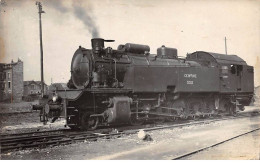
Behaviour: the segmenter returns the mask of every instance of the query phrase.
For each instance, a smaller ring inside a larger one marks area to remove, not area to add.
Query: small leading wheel
[[[98,124],[98,117],[90,117],[90,114],[88,113],[84,113],[81,119],[81,130],[95,130],[97,128]]]
[[[130,119],[130,124],[134,126],[142,125],[144,122],[145,121],[144,116],[140,116],[140,114],[134,113],[132,113]]]

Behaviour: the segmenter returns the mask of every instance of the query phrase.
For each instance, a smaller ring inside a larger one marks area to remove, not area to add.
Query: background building
[[[41,95],[41,81],[37,81],[31,80],[33,81],[26,81],[22,82],[24,83],[24,94],[23,94],[24,96],[35,95]],[[44,94],[47,94],[48,87],[44,82]]]
[[[3,101],[4,95],[5,81],[4,83],[5,75],[7,75],[3,72],[4,68],[4,64],[0,63],[0,101]]]
[[[1,101],[20,102],[22,99],[24,87],[23,86],[23,63],[19,58],[17,62],[12,62],[8,64],[0,63],[1,66],[0,71],[1,92],[0,95],[1,95],[0,99]]]

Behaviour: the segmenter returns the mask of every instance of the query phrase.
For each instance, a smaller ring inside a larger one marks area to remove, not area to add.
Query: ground
[[[25,112],[32,111],[31,109],[31,105],[36,104],[38,104],[38,101],[33,101],[35,102],[27,102],[11,103],[0,103],[0,113],[10,113],[17,112],[15,113],[21,112]]]
[[[160,130],[149,132],[154,141],[145,141],[138,139],[137,134],[124,136],[118,139],[111,139],[109,140],[101,139],[95,142],[87,142],[89,141],[64,146],[50,147],[42,149],[30,150],[26,150],[4,154],[1,155],[1,159],[80,159],[106,160],[110,159],[123,160],[147,159],[151,160],[172,159],[180,155],[202,148],[206,147],[250,130],[255,129],[260,127],[260,117],[254,117],[250,118],[246,118],[234,120],[229,120],[201,125],[180,128]],[[255,132],[238,138],[226,143],[204,151],[183,159],[254,159],[258,160],[260,157],[260,132],[259,130]],[[18,122],[23,124],[4,126],[4,129],[12,127],[11,131],[15,130],[19,131],[29,123]],[[36,129],[43,126],[42,123],[36,122],[38,123],[30,123],[31,127],[30,130]],[[45,128],[54,128],[58,126],[62,127],[64,122],[60,120],[60,124],[56,126],[45,126]],[[252,107],[247,107],[246,110],[252,110],[259,109],[259,105]]]
[[[251,133],[247,135],[237,138],[231,141],[226,143],[204,151],[189,157],[184,158],[184,159],[193,160],[210,160],[208,159],[215,160],[219,159],[234,160],[260,160],[260,147],[259,149],[260,143],[259,144],[260,137],[260,133],[258,130],[257,132]]]
[[[58,123],[44,125],[40,122],[39,115],[39,111],[33,111],[31,105],[36,104],[38,104],[38,100],[34,102],[30,102],[10,103],[0,103],[0,132],[3,133],[12,133],[27,132],[39,130],[47,130],[51,129],[64,128],[65,122],[64,120],[58,120]]]

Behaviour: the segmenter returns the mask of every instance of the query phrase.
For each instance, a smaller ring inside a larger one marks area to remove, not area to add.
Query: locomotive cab
[[[220,99],[220,105],[226,105],[230,106],[231,105],[235,107],[240,110],[244,110],[244,106],[248,106],[251,101],[253,95],[254,89],[254,80],[253,67],[248,65],[244,60],[239,57],[235,55],[229,55],[213,53],[209,52],[197,51],[187,56],[187,60],[197,61],[199,63],[203,66],[210,67],[215,67],[219,69],[219,93],[224,94],[229,98],[224,98]]]

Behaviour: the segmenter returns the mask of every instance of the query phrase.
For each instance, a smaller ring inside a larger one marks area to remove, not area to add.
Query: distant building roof
[[[68,90],[70,88],[68,88],[66,83],[54,83],[49,86],[49,90],[53,91],[58,90],[66,90],[64,89]]]
[[[4,64],[2,63],[0,63],[0,71],[3,71],[4,67]]]
[[[30,85],[33,84],[41,85],[41,81],[36,81],[33,80],[29,81],[24,81],[24,86]],[[43,84],[47,86],[47,84],[45,83]]]
[[[3,66],[4,69],[8,69],[12,68],[12,66],[19,64],[17,63],[22,63],[23,61],[18,58],[17,62],[14,62],[12,59],[11,63],[0,63],[0,66]]]

